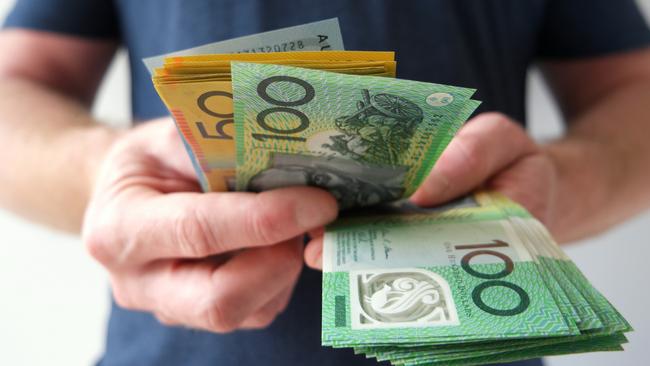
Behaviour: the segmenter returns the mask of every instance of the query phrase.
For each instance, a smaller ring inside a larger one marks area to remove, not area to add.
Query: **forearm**
[[[9,78],[0,81],[0,144],[2,151],[0,158],[0,205],[30,219],[65,230],[77,232],[81,225],[83,213],[94,181],[95,171],[99,165],[106,150],[118,133],[94,122],[87,108],[73,100],[43,86],[25,79]]]
[[[555,204],[555,214],[550,226],[560,242],[576,240],[603,231],[650,206],[650,145],[647,140],[650,127],[650,117],[647,112],[650,99],[650,83],[636,82],[617,89],[600,98],[597,103],[569,121],[570,128],[566,137],[550,144],[545,147],[556,166],[558,175]]]

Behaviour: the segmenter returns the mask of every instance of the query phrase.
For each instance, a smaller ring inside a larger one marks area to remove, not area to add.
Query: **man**
[[[314,188],[288,188],[259,193],[200,193],[192,170],[170,118],[147,122],[129,131],[116,131],[96,124],[87,112],[99,82],[118,45],[128,48],[131,64],[134,121],[143,121],[167,115],[139,59],[144,57],[252,33],[338,16],[348,49],[396,50],[400,61],[399,77],[478,88],[481,113],[462,129],[412,200],[421,206],[442,203],[481,186],[493,187],[521,203],[547,224],[559,241],[569,241],[597,233],[650,206],[650,146],[646,141],[650,120],[647,104],[650,97],[650,33],[633,0],[553,0],[325,1],[236,0],[208,1],[140,0],[20,0],[9,17],[0,38],[0,147],[0,200],[4,206],[40,222],[71,231],[81,230],[89,252],[109,270],[116,305],[112,310],[103,365],[241,365],[246,364],[349,365],[376,364],[345,350],[320,348],[320,272],[303,269],[303,257],[311,267],[321,267],[321,227],[336,218],[337,208],[332,196]],[[528,138],[518,123],[524,123],[525,73],[531,64],[539,61],[562,109],[569,129],[562,139],[540,147]],[[310,231],[314,238],[303,251],[302,235]],[[538,360],[519,365],[538,365]]]

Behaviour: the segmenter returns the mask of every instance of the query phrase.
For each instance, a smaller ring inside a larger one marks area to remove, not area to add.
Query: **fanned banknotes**
[[[231,80],[231,61],[252,61],[264,63],[275,63],[325,70],[338,73],[395,77],[396,65],[393,52],[343,51],[311,52],[298,52],[223,54],[208,55],[178,56],[166,58],[163,66],[155,70],[153,78],[154,86],[172,114],[194,161],[195,169],[205,191],[222,191],[235,189],[235,170],[236,166],[234,132],[233,95]]]
[[[455,133],[480,103],[469,98],[476,90],[445,85],[373,76],[350,75],[269,64],[259,64],[234,62],[232,66],[237,156],[237,189],[242,190],[261,191],[290,185],[309,185],[323,188],[334,194],[342,208],[368,206],[409,196],[415,191]]]
[[[481,193],[455,207],[428,212],[418,209],[399,209],[393,212],[340,219],[326,230],[323,251],[323,344],[335,347],[352,347],[359,353],[398,365],[468,365],[510,361],[556,354],[617,350],[627,341],[624,334],[632,328],[607,300],[594,288],[556,244],[546,229],[520,206],[499,195]]]

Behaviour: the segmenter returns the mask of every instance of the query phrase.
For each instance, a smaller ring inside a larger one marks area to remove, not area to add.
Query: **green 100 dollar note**
[[[353,347],[356,352],[401,366],[457,366],[487,364],[569,353],[621,350],[631,326],[605,298],[595,289],[557,245],[546,229],[521,206],[494,192],[478,192],[471,197],[442,207],[423,209],[403,202],[393,204],[368,216],[354,215],[342,218],[325,229],[323,255],[322,343],[334,347]]]
[[[542,278],[538,266],[506,216],[497,209],[478,208],[420,215],[371,216],[339,220],[327,229],[324,240],[323,257],[323,344],[336,346],[421,343],[430,345],[498,339],[499,340],[574,335],[579,331],[569,325]]]
[[[365,206],[409,196],[416,190],[452,137],[480,103],[470,99],[473,89],[382,77],[346,75],[284,66],[246,63],[232,63],[237,159],[237,190],[259,191],[293,185],[308,185],[321,187],[330,191],[338,200],[342,208]]]

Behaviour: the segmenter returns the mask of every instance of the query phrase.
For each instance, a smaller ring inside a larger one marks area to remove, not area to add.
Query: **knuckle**
[[[277,235],[275,234],[277,229],[275,224],[276,220],[276,213],[269,209],[263,208],[257,208],[259,209],[251,210],[250,215],[247,216],[249,221],[248,226],[255,240],[259,241],[261,243],[273,243],[278,241]]]
[[[485,151],[480,139],[474,136],[462,135],[457,135],[457,147],[463,157],[463,160],[467,170],[472,171],[477,171],[481,174],[487,168],[483,159]]]
[[[268,310],[263,310],[254,316],[255,317],[251,320],[250,327],[259,328],[265,328],[271,325],[276,318],[279,312]]]
[[[507,124],[511,124],[511,120],[508,116],[503,113],[499,112],[491,112],[487,114],[491,120],[492,120],[497,124],[501,124],[505,125]]]
[[[210,241],[212,237],[209,232],[209,226],[204,217],[195,210],[191,209],[185,209],[179,215],[174,222],[174,226],[173,230],[178,245],[181,252],[193,257],[204,257],[211,254],[211,248]]]
[[[209,307],[204,313],[205,325],[207,329],[219,333],[227,333],[236,330],[240,323],[240,321],[229,315],[232,313],[228,310],[232,308],[231,302],[226,299],[220,299],[212,302]]]
[[[155,318],[159,321],[158,322],[166,326],[173,326],[178,325],[178,323],[174,321],[169,317],[163,314],[159,313],[154,313]]]
[[[116,281],[114,278],[111,283],[113,297],[117,305],[125,309],[133,310],[137,310],[137,308],[131,297],[128,294],[126,287],[121,281]]]
[[[97,206],[97,202],[91,203],[84,220],[81,238],[84,245],[88,253],[95,259],[104,266],[110,269],[121,265],[128,261],[131,250],[128,246],[134,242],[125,236],[123,217],[123,210],[119,202],[100,202]]]
[[[519,137],[526,136],[524,131],[516,122],[506,115],[502,113],[498,112],[493,112],[492,120],[494,121],[495,127],[499,134],[505,138],[515,138]]]
[[[111,249],[113,240],[112,239],[114,234],[112,228],[108,226],[94,226],[83,231],[82,240],[89,254],[99,262],[105,265],[109,265],[112,261],[112,251]]]
[[[173,121],[169,116],[165,117],[161,117],[153,120],[151,124],[153,130],[159,131],[162,138],[169,140],[178,139],[178,131]]]

